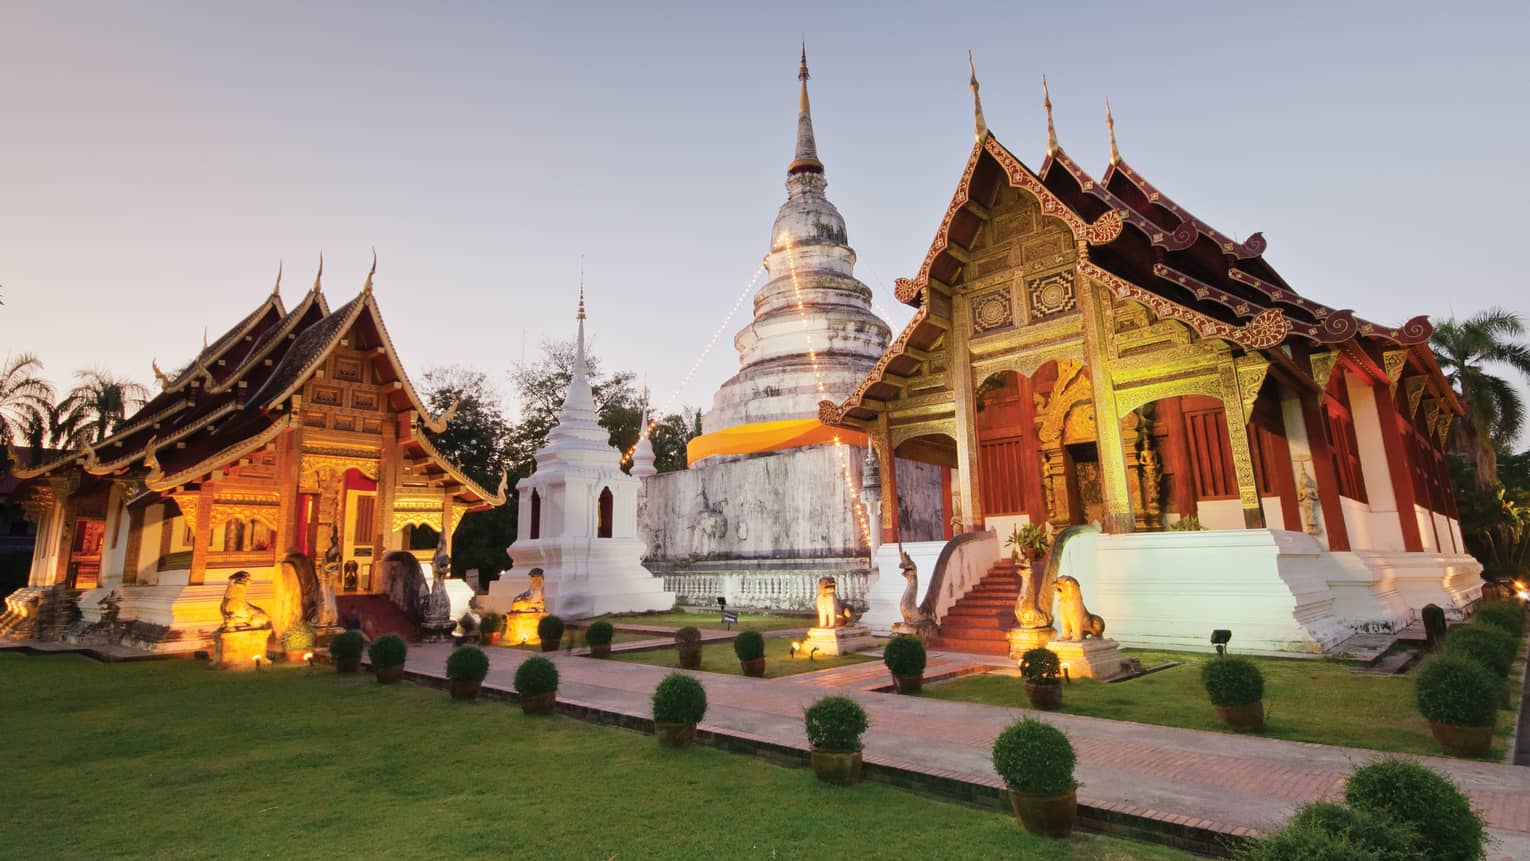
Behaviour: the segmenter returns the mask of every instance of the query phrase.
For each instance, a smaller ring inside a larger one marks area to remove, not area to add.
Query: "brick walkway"
[[[1251,834],[1278,826],[1296,807],[1313,800],[1340,797],[1345,775],[1380,754],[1370,751],[1048,713],[1040,716],[1068,732],[1079,754],[1080,803],[1137,818],[1231,834]],[[802,709],[829,689],[856,698],[866,708],[872,725],[864,740],[867,765],[883,765],[980,787],[1000,787],[990,763],[991,740],[1022,710],[868,692],[884,669],[878,662],[773,680],[696,672],[708,689],[710,708],[701,729],[724,736],[800,750],[807,749],[801,726]],[[1450,775],[1471,795],[1499,841],[1489,858],[1530,858],[1530,768],[1423,756],[1419,760]],[[560,702],[617,716],[648,719],[650,691],[671,670],[639,664],[611,662],[560,654],[551,656],[561,670]],[[450,646],[428,645],[411,648],[407,669],[424,676],[440,678]],[[515,667],[531,653],[494,649],[487,688],[510,691]],[[955,672],[972,659],[933,651],[930,670]]]

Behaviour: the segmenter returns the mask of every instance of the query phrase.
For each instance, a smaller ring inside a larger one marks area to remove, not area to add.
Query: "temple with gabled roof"
[[[924,602],[941,622],[940,646],[1004,652],[1006,621],[956,606],[1007,553],[1002,540],[1024,525],[1079,526],[1060,553],[1063,567],[1123,644],[1205,648],[1210,628],[1232,628],[1245,649],[1328,651],[1358,634],[1396,633],[1432,602],[1458,617],[1481,595],[1480,567],[1463,546],[1445,463],[1445,435],[1461,407],[1427,347],[1432,328],[1422,315],[1391,327],[1301,296],[1267,261],[1260,233],[1240,241],[1213,228],[1161,192],[1121,157],[1107,104],[1111,162],[1097,181],[1058,144],[1044,83],[1049,142],[1040,171],[1032,171],[997,140],[983,116],[973,71],[976,143],[918,274],[896,282],[895,297],[915,309],[914,316],[849,396],[819,404],[823,423],[867,434],[880,458],[914,459],[942,466],[950,489],[942,512],[958,524],[953,541],[905,545],[939,589]],[[884,469],[882,550],[867,622],[884,631],[897,619],[899,517],[897,472]]]
[[[251,574],[250,598],[257,606],[270,601],[285,568],[305,586],[325,580],[346,607],[359,611],[387,589],[383,557],[400,550],[427,561],[467,512],[504,504],[505,488],[485,489],[439,452],[429,437],[444,430],[453,410],[433,416],[412,385],[390,338],[372,288],[376,259],[358,296],[332,310],[322,291],[322,259],[313,287],[289,308],[280,296],[280,278],[264,301],[172,376],[153,366],[162,390],[107,438],[44,462],[14,470],[29,515],[38,525],[39,538],[27,586],[7,598],[0,632],[15,638],[51,634],[167,651],[202,650],[221,621],[219,603],[230,576],[239,570]]]

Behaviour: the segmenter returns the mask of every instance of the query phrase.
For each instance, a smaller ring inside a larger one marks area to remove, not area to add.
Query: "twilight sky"
[[[607,4],[0,2],[0,353],[35,351],[60,385],[79,367],[101,366],[151,383],[150,358],[172,368],[264,299],[283,260],[288,303],[310,286],[320,250],[332,306],[357,293],[376,246],[378,299],[411,375],[445,362],[480,367],[502,383],[508,366],[547,337],[570,337],[582,253],[595,353],[648,379],[661,405],[693,364],[765,253],[794,137],[798,41],[806,34],[819,153],[859,258],[858,270],[897,332],[910,313],[892,299],[892,279],[916,272],[973,144],[966,50],[974,50],[989,128],[1034,170],[1045,156],[1040,76],[1049,75],[1061,145],[1098,177],[1107,163],[1104,98],[1111,97],[1123,157],[1183,206],[1238,239],[1261,229],[1271,245],[1265,256],[1305,296],[1393,325],[1421,312],[1438,319],[1496,304],[1530,314],[1519,256],[1530,181],[1525,173],[1528,3],[1264,3],[1235,11],[1229,3],[611,3]],[[679,399],[700,406],[738,365],[730,338],[748,319],[746,302]]]

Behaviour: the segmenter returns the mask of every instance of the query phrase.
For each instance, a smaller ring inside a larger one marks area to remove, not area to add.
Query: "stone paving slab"
[[[976,790],[995,790],[1001,785],[990,764],[992,738],[1017,717],[1030,713],[1067,731],[1079,754],[1080,803],[1150,821],[1232,835],[1259,833],[1277,827],[1298,807],[1313,800],[1340,797],[1345,777],[1356,767],[1382,755],[1373,751],[1193,730],[863,691],[851,675],[849,684],[834,689],[790,679],[767,680],[698,672],[708,691],[710,707],[700,730],[746,740],[756,740],[799,751],[807,748],[801,725],[802,710],[827,691],[849,695],[865,706],[872,724],[864,739],[866,762],[964,783]],[[1469,793],[1499,840],[1491,858],[1530,858],[1530,769],[1500,764],[1430,757],[1409,757],[1450,775]],[[558,654],[550,655],[561,671],[560,701],[640,720],[648,718],[650,691],[671,670],[639,664],[605,662]],[[450,646],[434,645],[411,648],[407,668],[423,676],[440,678]],[[496,649],[486,687],[511,691],[514,670],[530,653]]]

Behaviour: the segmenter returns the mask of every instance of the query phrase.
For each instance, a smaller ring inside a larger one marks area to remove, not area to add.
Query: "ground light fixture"
[[[1218,655],[1223,657],[1225,654],[1226,644],[1230,641],[1231,635],[1230,629],[1214,629],[1211,634],[1210,641],[1214,646]]]
[[[792,641],[790,644],[790,657],[794,660],[797,656],[798,651],[801,649],[801,645],[800,641]]]
[[[257,654],[251,657],[257,671],[261,669],[262,665],[266,658],[263,654]]]
[[[1071,683],[1070,668],[1068,662],[1061,662],[1060,667],[1065,683]]]
[[[314,663],[314,653],[311,651],[303,653],[303,659],[310,671],[313,669]]]

